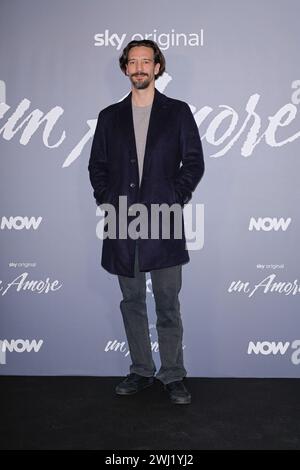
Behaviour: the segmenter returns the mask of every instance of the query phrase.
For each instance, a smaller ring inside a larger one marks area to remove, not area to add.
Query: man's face
[[[129,77],[132,84],[136,89],[144,89],[148,87],[151,83],[155,81],[155,76],[158,72],[161,64],[154,64],[154,52],[152,48],[143,46],[138,46],[130,49],[128,56],[128,62],[126,66],[126,72]]]

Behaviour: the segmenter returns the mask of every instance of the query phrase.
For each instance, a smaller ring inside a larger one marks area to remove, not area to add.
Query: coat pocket
[[[154,181],[152,180],[148,180],[143,189],[143,199],[149,203],[158,204],[162,204],[164,203],[170,205],[174,204],[176,202],[176,198],[175,187],[173,179],[169,178],[159,178]]]

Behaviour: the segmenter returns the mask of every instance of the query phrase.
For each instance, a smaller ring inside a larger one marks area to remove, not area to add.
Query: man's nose
[[[143,72],[143,66],[142,62],[140,63],[137,62],[136,65],[136,72]]]

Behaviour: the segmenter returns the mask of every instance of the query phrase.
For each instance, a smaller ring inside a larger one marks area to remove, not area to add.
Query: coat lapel
[[[122,102],[123,106],[119,117],[119,124],[120,128],[123,132],[124,143],[124,147],[128,149],[131,156],[137,157],[134,129],[133,121],[132,106],[131,102],[132,92],[130,92],[125,98]]]
[[[152,107],[150,117],[148,130],[146,144],[144,162],[143,171],[143,175],[148,173],[147,172],[150,168],[150,164],[153,153],[153,149],[156,141],[161,131],[162,125],[167,119],[167,98],[155,88],[155,93]]]

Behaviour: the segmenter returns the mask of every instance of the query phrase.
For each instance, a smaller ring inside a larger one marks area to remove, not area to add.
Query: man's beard
[[[134,76],[130,76],[130,78],[131,82],[136,89],[144,89],[148,87],[151,81],[147,75],[144,75],[144,77],[148,77],[146,79],[135,81],[134,78],[135,78]]]

